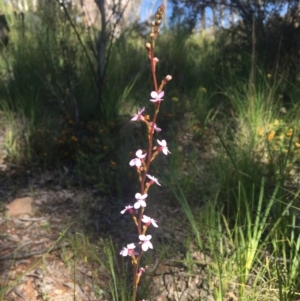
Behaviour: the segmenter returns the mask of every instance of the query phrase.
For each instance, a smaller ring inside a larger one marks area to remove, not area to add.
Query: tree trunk
[[[200,12],[201,18],[201,29],[203,32],[206,28],[206,18],[205,7],[202,7]]]
[[[213,33],[217,32],[216,31],[218,26],[217,9],[217,5],[216,4],[212,4],[211,7],[213,15],[213,25],[212,23]]]

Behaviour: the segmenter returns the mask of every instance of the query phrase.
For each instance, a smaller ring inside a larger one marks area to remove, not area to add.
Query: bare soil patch
[[[69,188],[64,187],[62,176],[53,171],[33,176],[28,173],[12,181],[4,180],[1,190],[2,208],[15,198],[33,197],[34,214],[24,214],[14,217],[7,217],[5,211],[0,212],[0,231],[1,235],[0,262],[0,284],[2,288],[2,299],[8,301],[29,300],[33,301],[38,300],[113,300],[109,288],[112,283],[111,276],[100,263],[95,260],[95,256],[105,261],[103,250],[99,249],[99,240],[106,239],[109,235],[117,247],[134,238],[135,234],[132,225],[128,217],[119,216],[120,205],[106,197],[100,195],[95,189]],[[176,244],[176,251],[169,252],[168,257],[158,258],[153,255],[153,262],[144,278],[143,291],[147,285],[146,290],[150,300],[182,300],[213,300],[210,293],[211,289],[206,280],[206,268],[205,259],[202,263],[195,267],[191,276],[188,267],[181,263],[185,250],[177,249],[184,241],[184,218],[179,209],[169,205],[149,206],[150,213],[157,217],[160,226],[154,234],[157,246],[160,241],[172,250]]]

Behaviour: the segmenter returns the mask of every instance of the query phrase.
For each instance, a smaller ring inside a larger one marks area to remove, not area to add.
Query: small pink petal
[[[151,95],[152,99],[150,99],[150,101],[155,102],[161,101],[163,100],[162,98],[164,95],[164,91],[162,91],[158,94],[156,91],[152,91],[150,95]]]

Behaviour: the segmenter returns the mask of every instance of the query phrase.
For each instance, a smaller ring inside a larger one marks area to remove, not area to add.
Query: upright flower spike
[[[160,186],[160,184],[154,176],[147,174],[151,167],[152,161],[162,152],[166,155],[170,153],[165,140],[158,140],[159,146],[153,148],[153,139],[155,131],[162,131],[157,127],[156,122],[159,108],[164,96],[164,87],[173,77],[169,75],[164,77],[159,86],[157,81],[156,68],[159,61],[154,52],[155,45],[155,41],[159,33],[165,8],[162,4],[158,9],[155,15],[155,20],[151,24],[150,40],[146,44],[146,50],[149,58],[151,71],[151,76],[153,84],[153,91],[150,93],[151,97],[150,101],[154,104],[154,113],[152,118],[148,115],[143,115],[145,108],[139,109],[137,113],[131,119],[131,121],[141,121],[145,123],[148,131],[147,135],[148,141],[147,153],[143,153],[141,149],[136,152],[136,157],[129,162],[130,166],[136,166],[140,188],[140,193],[135,193],[136,202],[131,206],[127,206],[120,212],[123,214],[129,212],[136,226],[139,239],[138,252],[134,252],[135,244],[130,244],[120,252],[121,256],[131,256],[131,261],[133,269],[133,289],[131,301],[137,301],[137,291],[140,279],[146,268],[140,267],[142,254],[149,249],[154,249],[151,241],[152,235],[147,235],[147,230],[149,226],[158,227],[156,220],[144,214],[146,203],[147,194],[150,188],[154,183]],[[144,299],[141,301],[148,301]]]
[[[158,94],[156,91],[152,91],[150,95],[151,95],[152,99],[150,99],[151,102],[155,102],[154,103],[163,101],[162,97],[164,96],[164,91],[162,91]]]

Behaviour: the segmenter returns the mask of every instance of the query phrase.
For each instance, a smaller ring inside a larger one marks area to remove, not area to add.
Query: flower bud
[[[157,20],[156,22],[155,20],[155,24],[158,26],[161,24],[161,20]]]
[[[165,78],[165,79],[167,82],[172,80],[172,76],[171,75],[167,75]]]
[[[155,38],[155,34],[153,33],[152,34],[151,32],[150,37],[152,40]]]
[[[156,15],[157,16],[158,15],[159,16],[158,19],[161,19],[163,17],[165,9],[164,5],[161,5],[158,9]]]
[[[147,50],[150,50],[151,48],[151,44],[150,43],[146,43],[145,46]]]
[[[159,61],[160,60],[156,57],[154,57],[153,60],[156,65]]]

